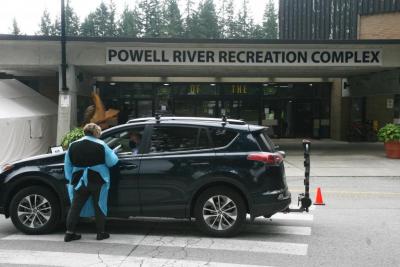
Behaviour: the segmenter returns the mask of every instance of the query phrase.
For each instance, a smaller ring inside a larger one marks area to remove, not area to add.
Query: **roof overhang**
[[[261,40],[210,40],[198,39],[194,40],[180,39],[155,39],[76,37],[67,37],[67,60],[69,65],[74,65],[81,71],[88,75],[106,80],[115,79],[119,77],[160,77],[164,79],[170,77],[210,77],[216,80],[238,77],[261,79],[270,79],[290,77],[301,78],[310,78],[314,77],[327,78],[347,77],[396,69],[400,68],[400,40],[344,40],[313,41]],[[258,66],[248,65],[244,66],[230,65],[209,65],[177,64],[173,65],[153,64],[125,64],[118,65],[106,63],[106,52],[109,47],[157,48],[204,49],[314,49],[381,49],[383,54],[381,65],[349,66],[317,66],[313,65],[295,66]],[[0,72],[20,76],[54,76],[58,71],[60,63],[60,46],[59,37],[29,36],[0,35]]]

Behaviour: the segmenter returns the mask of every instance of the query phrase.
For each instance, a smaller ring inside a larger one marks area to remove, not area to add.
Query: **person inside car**
[[[80,239],[81,235],[75,233],[76,226],[80,217],[91,217],[95,215],[97,232],[96,240],[101,240],[111,237],[105,230],[105,218],[107,214],[107,204],[108,192],[110,184],[110,175],[109,168],[117,164],[118,158],[112,149],[103,141],[99,139],[101,133],[101,129],[96,123],[90,123],[84,126],[85,137],[82,138],[70,144],[69,148],[65,156],[65,176],[68,181],[67,189],[71,202],[71,206],[67,216],[66,226],[67,230],[64,239],[67,242]]]
[[[138,132],[131,132],[129,136],[129,145],[132,149],[132,154],[137,156],[139,147],[142,137],[142,135]]]

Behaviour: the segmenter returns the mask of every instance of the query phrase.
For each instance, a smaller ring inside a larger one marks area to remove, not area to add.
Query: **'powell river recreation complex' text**
[[[192,49],[188,50],[176,49],[152,49],[108,48],[107,55],[107,63],[112,64],[158,63],[162,63],[213,64],[275,64],[356,64],[381,64],[381,50],[317,50],[279,50],[268,51],[256,50],[202,50]]]

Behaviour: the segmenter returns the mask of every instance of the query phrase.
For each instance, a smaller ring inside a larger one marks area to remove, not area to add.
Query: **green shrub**
[[[84,135],[84,133],[83,128],[78,128],[75,128],[66,134],[63,138],[61,142],[61,146],[62,146],[64,150],[68,148],[70,143],[71,143],[83,137]]]
[[[378,136],[379,140],[385,142],[396,141],[400,141],[400,125],[397,125],[390,123],[388,124],[387,124],[378,131]]]

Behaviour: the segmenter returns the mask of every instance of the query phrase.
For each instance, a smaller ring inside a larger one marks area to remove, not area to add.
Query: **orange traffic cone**
[[[320,187],[317,188],[317,193],[316,198],[314,204],[315,205],[325,205],[325,202],[324,204],[323,199]]]

